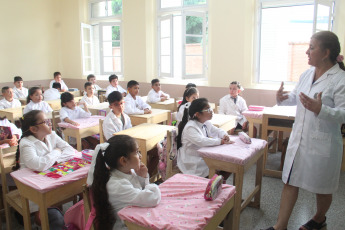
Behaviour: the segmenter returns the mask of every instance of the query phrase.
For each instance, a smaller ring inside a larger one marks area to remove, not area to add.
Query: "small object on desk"
[[[263,111],[264,110],[264,106],[250,105],[248,108],[249,111]]]
[[[104,118],[107,114],[107,111],[105,110],[99,110],[98,113],[99,116],[104,116]]]
[[[86,149],[81,152],[82,154],[82,159],[84,159],[84,160],[89,162],[90,164],[92,160],[92,155],[94,151],[95,150],[87,149]]]
[[[247,144],[251,144],[251,138],[244,132],[239,132],[238,135],[240,138],[240,140]]]
[[[221,193],[223,181],[223,176],[215,174],[211,179],[208,184],[206,188],[204,196],[205,200],[210,201],[211,201],[215,200],[219,193]]]
[[[67,90],[71,92],[76,91],[80,91],[76,88],[70,88]]]

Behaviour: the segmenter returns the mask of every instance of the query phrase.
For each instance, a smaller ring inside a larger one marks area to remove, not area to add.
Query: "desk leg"
[[[242,167],[240,167],[237,172],[233,174],[234,180],[234,186],[236,186],[236,191],[234,205],[234,209],[233,207],[234,212],[233,215],[234,215],[233,219],[232,228],[234,230],[238,230],[240,225],[240,216],[241,210],[242,196],[243,182],[244,172],[244,168]]]
[[[31,220],[30,216],[29,203],[28,199],[27,199],[23,197],[21,197],[23,212],[24,228],[26,230],[30,230],[31,228]]]
[[[49,230],[49,226],[48,213],[47,207],[42,203],[44,202],[43,200],[39,206],[40,206],[39,212],[40,210],[40,214],[41,226],[42,230]]]
[[[260,208],[261,193],[262,187],[263,167],[264,169],[263,160],[263,155],[258,159],[256,169],[256,173],[255,186],[260,188],[254,197],[253,207]]]
[[[82,150],[82,143],[80,134],[77,130],[75,137],[76,135],[77,148],[78,152],[81,152]]]
[[[139,144],[139,149],[141,153],[141,161],[147,166],[148,164],[147,159],[147,155],[148,149],[147,151],[146,143],[140,144],[141,143],[137,143]]]
[[[249,137],[253,138],[254,130],[254,123],[253,122],[249,122]]]

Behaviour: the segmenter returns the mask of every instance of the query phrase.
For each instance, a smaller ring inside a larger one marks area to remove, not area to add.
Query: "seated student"
[[[54,72],[54,81],[53,79],[50,83],[50,88],[54,87],[52,86],[54,82],[59,82],[61,85],[61,91],[63,92],[68,91],[68,87],[67,86],[61,78],[61,73],[59,72]]]
[[[100,102],[97,96],[94,95],[94,88],[92,83],[91,82],[87,82],[84,84],[84,88],[86,93],[79,102],[84,103],[88,106],[93,105],[101,103]]]
[[[247,131],[248,127],[248,122],[244,115],[241,113],[249,109],[248,108],[246,102],[239,94],[243,89],[238,81],[234,81],[230,83],[229,89],[230,93],[227,95],[221,98],[219,104],[219,109],[218,113],[220,114],[233,115],[237,117],[236,120],[236,126],[230,132],[230,134],[234,134],[235,129],[242,129],[243,131]]]
[[[14,98],[26,98],[28,95],[28,89],[24,87],[23,86],[23,80],[20,76],[16,76],[15,78],[14,76],[14,83],[15,87],[13,87],[13,90]]]
[[[46,90],[45,91],[43,95],[44,97],[44,101],[47,101],[56,100],[60,99],[61,93],[60,95],[61,88],[61,84],[58,82],[54,82],[52,86],[53,87]]]
[[[91,186],[92,192],[92,196],[96,213],[94,222],[98,229],[110,229],[123,230],[127,229],[124,223],[119,217],[117,213],[123,208],[128,206],[153,207],[159,204],[161,197],[160,188],[155,184],[149,184],[148,168],[141,162],[141,155],[138,150],[138,146],[134,138],[126,135],[117,135],[112,137],[105,143],[98,145],[94,152],[90,169],[88,175],[87,184]]]
[[[177,110],[176,118],[178,123],[181,122],[183,117],[185,108],[187,108],[189,107],[191,102],[194,100],[199,98],[199,93],[198,89],[194,87],[189,87],[191,88],[186,88],[183,95],[183,99]]]
[[[109,76],[109,81],[110,85],[106,88],[106,92],[105,96],[108,97],[109,94],[114,91],[119,91],[125,98],[127,91],[121,87],[118,83],[118,79],[117,75],[114,74]]]
[[[152,113],[151,108],[151,106],[144,102],[140,96],[138,96],[139,90],[139,84],[136,80],[132,80],[128,82],[127,86],[128,90],[128,94],[125,98],[125,113],[129,115],[134,114],[148,114]]]
[[[14,166],[14,170],[21,168],[29,168],[36,171],[43,171],[48,169],[56,163],[64,162],[74,157],[75,155],[75,150],[66,142],[59,137],[52,129],[50,120],[48,120],[43,112],[39,110],[32,110],[24,115],[21,119],[23,133],[16,155],[16,166]],[[64,221],[62,213],[57,208],[48,208],[48,213],[49,227],[54,230],[63,229]],[[30,202],[30,212],[36,212],[36,217],[38,217],[38,206],[32,202]]]
[[[2,88],[2,94],[4,98],[1,100],[0,101],[0,109],[4,109],[11,108],[21,107],[21,103],[18,99],[14,99],[13,94],[13,89],[6,86]]]
[[[38,87],[33,87],[29,89],[29,91],[27,99],[27,104],[24,109],[23,112],[25,114],[30,111],[33,110],[42,110],[45,114],[49,113],[53,111],[52,109],[47,102],[43,101],[42,102],[43,98],[41,89]]]
[[[124,113],[124,102],[123,97],[121,93],[117,91],[113,91],[115,92],[110,93],[108,97],[109,107],[111,110],[107,115],[103,123],[103,129],[104,135],[107,140],[111,138],[113,135],[115,133],[132,127],[130,117]]]
[[[18,145],[18,139],[21,137],[22,133],[21,129],[17,128],[17,126],[9,121],[8,120],[6,117],[0,117],[0,127],[9,127],[11,131],[12,137],[13,138],[8,138],[8,136],[4,135],[1,132],[0,139],[0,145],[7,143],[8,144],[11,146],[15,146]]]
[[[102,88],[96,84],[96,76],[92,74],[89,74],[87,77],[87,81],[92,83],[92,85],[94,89],[94,94],[98,95],[97,94],[98,90],[102,90]]]
[[[154,79],[151,81],[152,87],[153,88],[149,91],[147,99],[148,104],[149,103],[156,103],[160,101],[164,101],[170,98],[169,94],[167,94],[162,91],[161,90],[161,86],[159,80],[160,79]]]
[[[231,143],[229,137],[225,131],[212,125],[210,121],[213,115],[213,112],[206,98],[200,98],[193,101],[189,107],[189,109],[185,111],[183,118],[178,127],[179,132],[176,138],[178,151],[177,164],[179,168],[183,173],[203,177],[207,177],[209,174],[209,169],[202,157],[198,154],[197,150],[203,147],[210,146],[214,146]]]

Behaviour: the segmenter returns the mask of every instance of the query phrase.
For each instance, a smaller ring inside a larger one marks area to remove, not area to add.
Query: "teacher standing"
[[[283,81],[280,88],[277,92],[277,101],[278,105],[297,105],[296,116],[289,142],[285,160],[282,179],[285,184],[282,191],[279,215],[277,222],[273,227],[268,228],[268,230],[276,230],[287,229],[288,221],[297,199],[299,190],[301,188],[316,194],[317,207],[316,214],[306,223],[299,228],[301,230],[320,229],[326,226],[326,214],[332,202],[332,195],[338,188],[341,164],[342,160],[342,152],[343,146],[340,125],[345,122],[345,71],[343,60],[343,56],[339,55],[340,51],[340,46],[338,38],[334,33],[327,31],[323,31],[314,34],[311,39],[308,50],[305,52],[308,56],[308,64],[313,66],[302,74],[298,83],[294,90],[288,94],[283,88],[284,84]]]

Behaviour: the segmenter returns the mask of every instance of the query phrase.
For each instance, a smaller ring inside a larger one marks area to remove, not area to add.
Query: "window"
[[[159,77],[169,77],[177,79],[206,78],[207,63],[206,59],[207,47],[207,0],[158,0],[158,61],[158,71]]]
[[[311,36],[316,31],[332,29],[333,20],[334,0],[288,0],[282,1],[264,0],[260,0],[260,6],[259,13],[260,19],[259,38],[257,64],[257,70],[258,82],[262,83],[276,81],[297,82],[302,72],[309,68],[305,52],[308,48]]]
[[[97,0],[90,0],[89,5],[90,19],[91,25],[82,24],[82,39],[83,73],[85,75],[92,73],[100,75],[104,75],[104,79],[106,78],[111,74],[115,74],[120,77],[123,76],[123,62],[122,58],[123,56],[121,36],[122,0],[105,0],[101,1]]]

